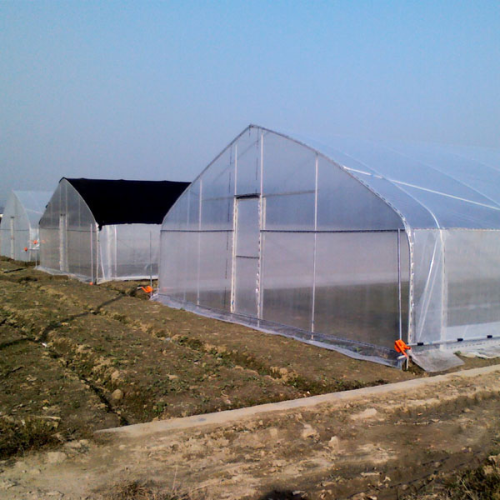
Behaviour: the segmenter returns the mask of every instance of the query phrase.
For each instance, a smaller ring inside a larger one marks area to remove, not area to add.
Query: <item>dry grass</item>
[[[405,500],[500,500],[500,455],[492,455],[478,467],[439,475],[426,486],[415,493],[405,496]]]
[[[453,479],[447,484],[448,490],[448,498],[451,500],[500,500],[500,468],[487,464],[472,470],[467,470]]]
[[[16,419],[5,417],[0,417],[0,459],[6,459],[15,454],[19,454],[27,451],[39,449],[44,446],[58,444],[59,440],[54,435],[55,433],[54,422],[50,420],[43,420],[35,418],[30,418]]]

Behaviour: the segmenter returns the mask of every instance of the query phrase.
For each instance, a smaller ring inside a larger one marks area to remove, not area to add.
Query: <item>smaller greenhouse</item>
[[[500,339],[500,150],[370,141],[333,136],[319,141],[250,126],[226,147],[180,197],[164,219],[161,236],[160,302],[288,336],[364,358],[398,366],[403,358],[393,349],[399,339],[413,347],[412,352],[436,361],[429,369],[443,369],[453,357],[452,351],[496,346]]]
[[[189,184],[185,182],[79,179],[62,178],[49,203],[40,221],[40,269],[51,273],[72,275],[80,279],[96,283],[111,280],[157,278],[160,228],[163,217]]]
[[[0,225],[0,255],[20,261],[37,261],[39,256],[39,222],[52,193],[44,191],[13,191],[9,197],[5,207],[2,221]]]

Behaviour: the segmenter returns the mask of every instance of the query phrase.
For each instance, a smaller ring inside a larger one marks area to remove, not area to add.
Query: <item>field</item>
[[[95,430],[144,422],[196,415],[414,379],[425,375],[417,370],[406,372],[350,358],[282,337],[262,333],[240,326],[200,317],[181,310],[173,310],[148,300],[138,283],[130,282],[91,286],[63,277],[50,276],[6,259],[0,261],[0,442],[0,469],[6,478],[0,485],[13,498],[25,498],[16,494],[19,481],[15,478],[16,464],[31,460],[46,464],[36,453],[57,457],[58,450],[64,450],[65,457],[86,453],[115,452],[123,458],[114,444],[94,444]],[[206,433],[191,433],[186,439],[193,439],[197,451],[187,451],[181,432],[172,437],[179,447],[169,450],[168,467],[174,467],[176,455],[183,483],[193,488],[184,469],[191,457],[201,468],[199,482],[208,480],[200,461],[202,455],[222,453],[224,447],[239,443],[241,454],[231,459],[245,470],[254,468],[260,457],[267,479],[259,472],[254,474],[254,480],[270,487],[275,473],[277,485],[284,486],[280,466],[265,462],[263,445],[269,445],[269,454],[277,464],[281,460],[324,460],[315,451],[328,434],[343,426],[350,410],[344,408],[341,414],[316,414],[312,420],[295,415],[282,421],[270,418],[254,423],[255,429],[234,427],[205,441]],[[313,495],[322,495],[324,478],[312,465],[311,472],[296,470],[296,487],[305,488]],[[368,432],[372,442],[389,437],[388,426],[404,415],[404,410],[391,412],[390,420]],[[486,397],[487,405],[478,407],[477,418],[488,421],[497,409],[495,400]],[[255,498],[262,488],[248,485],[238,495]],[[486,366],[494,361],[467,360],[466,368]],[[308,437],[302,437],[302,429],[306,424],[317,430]],[[143,464],[138,468],[141,480],[148,480]],[[145,446],[144,460],[155,454]],[[418,426],[418,416],[411,413],[412,425]],[[452,408],[462,412],[462,403]],[[480,445],[492,444],[483,438]],[[156,461],[156,474],[161,474]],[[286,456],[280,459],[280,449]]]

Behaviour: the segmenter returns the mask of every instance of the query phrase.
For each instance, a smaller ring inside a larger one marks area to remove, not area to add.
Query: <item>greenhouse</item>
[[[39,222],[52,193],[43,191],[12,191],[7,201],[0,227],[0,255],[24,262],[37,261],[39,256]]]
[[[495,344],[500,337],[500,151],[489,149],[365,141],[335,136],[321,141],[279,133],[251,125],[220,153],[180,197],[164,219],[161,234],[161,261],[158,299],[163,303],[295,338],[360,357],[398,365],[402,358],[394,350],[394,340],[403,339],[415,352],[464,350],[469,346]]]
[[[110,280],[156,278],[158,273],[159,242],[161,223],[166,213],[190,183],[182,182],[80,179],[62,178],[40,221],[40,268],[51,273],[71,275],[94,283]]]

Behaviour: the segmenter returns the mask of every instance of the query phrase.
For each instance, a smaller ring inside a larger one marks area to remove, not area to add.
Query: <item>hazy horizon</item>
[[[394,1],[256,2],[225,1],[211,2],[0,2],[0,163],[1,167],[0,206],[4,206],[10,190],[54,190],[61,177],[191,180],[239,133],[251,123],[281,130],[292,130],[312,137],[339,134],[379,139],[422,141],[494,147],[500,147],[500,29],[500,1]]]

